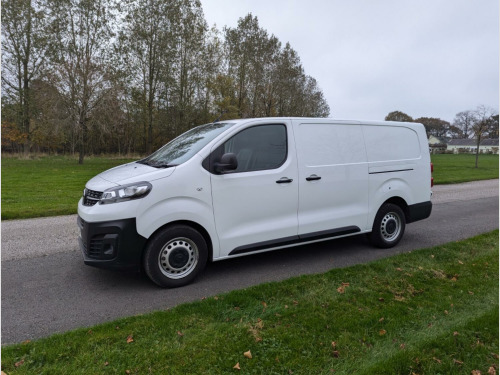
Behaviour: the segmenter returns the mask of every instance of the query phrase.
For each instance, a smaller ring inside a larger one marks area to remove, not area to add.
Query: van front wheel
[[[403,236],[405,229],[405,217],[404,213],[400,207],[391,203],[387,203],[380,208],[375,218],[372,231],[369,235],[370,242],[375,246],[381,248],[390,248],[396,246]]]
[[[192,227],[181,225],[175,225],[164,229],[154,235],[147,246],[144,257],[144,268],[147,275],[153,282],[162,287],[167,287],[171,288],[183,286],[190,283],[202,271],[206,264],[208,253],[206,241],[202,235]]]

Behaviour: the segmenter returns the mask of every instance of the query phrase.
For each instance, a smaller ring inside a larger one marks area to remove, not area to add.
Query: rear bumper
[[[111,221],[99,222],[86,222],[78,215],[77,222],[80,231],[80,235],[78,239],[79,245],[82,252],[85,264],[96,267],[108,269],[125,270],[140,270],[142,258],[142,252],[147,239],[138,234],[136,228],[136,222],[135,218]]]
[[[430,216],[432,209],[432,203],[433,202],[429,201],[428,202],[424,202],[408,206],[408,212],[407,223],[410,223],[428,218]]]

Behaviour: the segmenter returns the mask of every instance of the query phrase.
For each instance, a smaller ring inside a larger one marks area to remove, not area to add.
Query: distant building
[[[456,154],[459,153],[475,153],[477,146],[477,140],[473,139],[453,139],[448,142],[447,147],[447,151],[450,151]],[[497,154],[499,153],[499,138],[495,139],[485,139],[480,142],[480,148],[479,146],[480,153]]]
[[[450,139],[439,137],[437,137],[433,135],[430,135],[428,140],[430,153],[433,154],[444,153],[447,149],[447,144],[449,140]]]

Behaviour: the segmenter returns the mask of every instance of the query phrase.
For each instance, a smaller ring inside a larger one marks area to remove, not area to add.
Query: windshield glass
[[[218,122],[202,125],[194,128],[176,138],[159,149],[149,156],[139,161],[140,163],[159,168],[165,168],[179,165],[187,161],[217,136],[235,123],[231,123]]]

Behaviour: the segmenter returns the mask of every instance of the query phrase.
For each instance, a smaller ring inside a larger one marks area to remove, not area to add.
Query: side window
[[[238,168],[232,173],[246,172],[278,168],[285,162],[287,155],[287,140],[286,127],[283,125],[258,125],[241,131],[216,149],[212,154],[211,159],[212,163],[218,161],[223,154],[228,153],[233,153],[237,156]]]

